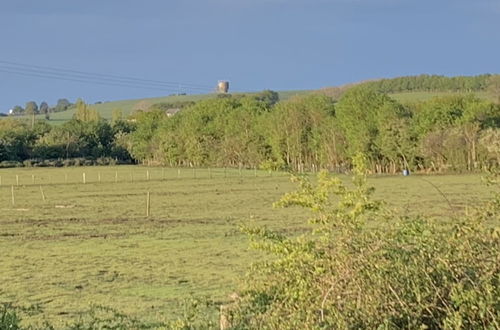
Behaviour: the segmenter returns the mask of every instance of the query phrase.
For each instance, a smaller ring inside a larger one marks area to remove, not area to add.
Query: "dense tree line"
[[[71,162],[61,163],[42,162],[49,160],[81,158],[91,160],[95,160],[107,157],[121,161],[130,161],[131,157],[127,151],[123,136],[131,132],[133,125],[123,120],[120,120],[110,123],[99,117],[96,111],[91,108],[82,101],[78,101],[76,105],[77,109],[74,118],[60,126],[53,126],[42,120],[31,123],[17,119],[8,118],[0,121],[0,161],[6,166],[23,162],[27,164],[54,165],[75,164]]]
[[[155,104],[143,111],[139,110],[126,120],[114,114],[112,123],[101,119],[96,111],[82,101],[77,101],[74,119],[60,126],[50,126],[41,121],[32,126],[17,120],[4,120],[0,122],[0,160],[50,159],[84,157],[89,158],[110,157],[121,160],[132,160],[151,164],[175,166],[236,166],[294,170],[327,168],[336,171],[350,169],[352,156],[362,151],[367,156],[373,173],[393,173],[403,169],[440,171],[451,170],[475,170],[500,164],[500,108],[498,104],[480,99],[471,94],[458,94],[404,105],[368,86],[360,85],[350,89],[337,101],[325,95],[308,95],[279,102],[276,93],[270,91],[248,96],[227,96],[179,105]],[[167,111],[173,107],[184,108],[173,116]]]
[[[368,156],[373,172],[395,172],[405,168],[425,170],[472,170],[500,163],[500,110],[499,106],[471,95],[458,95],[435,98],[429,101],[405,105],[400,104],[385,94],[376,92],[364,85],[350,89],[337,103],[327,96],[311,95],[273,104],[267,103],[255,97],[234,97],[201,101],[172,117],[168,117],[161,111],[142,112],[136,119],[137,130],[130,135],[129,150],[135,159],[174,166],[238,166],[294,169],[292,170],[323,168],[342,170],[350,167],[351,157],[360,151]]]
[[[74,105],[64,98],[58,100],[55,106],[51,107],[44,101],[38,105],[35,101],[31,101],[27,102],[24,108],[20,105],[16,105],[12,110],[11,115],[17,116],[18,115],[28,115],[41,114],[45,115],[47,119],[50,117],[50,113],[61,112],[69,109]]]
[[[366,87],[378,92],[385,93],[410,92],[415,91],[434,91],[473,92],[486,91],[491,82],[494,75],[486,74],[474,76],[463,76],[449,77],[438,75],[432,75],[422,74],[424,75],[400,77],[389,79],[384,79],[362,83]]]

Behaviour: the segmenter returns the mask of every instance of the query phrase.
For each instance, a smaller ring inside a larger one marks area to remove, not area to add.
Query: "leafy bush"
[[[10,329],[15,330],[20,329],[19,322],[20,324],[20,319],[17,314],[15,310],[11,305],[5,304],[4,305],[0,307],[0,329]]]
[[[318,175],[318,182],[314,185],[304,177],[295,178],[300,184],[299,190],[285,195],[276,205],[282,207],[299,206],[309,208],[315,214],[311,220],[312,230],[297,237],[290,237],[261,228],[246,228],[252,239],[254,246],[271,254],[271,259],[254,265],[240,298],[229,310],[228,317],[235,329],[260,328],[301,329],[310,328],[340,329],[349,328],[430,328],[435,329],[480,328],[499,329],[500,309],[500,277],[499,232],[485,225],[485,221],[499,214],[498,198],[486,207],[487,213],[482,212],[456,220],[452,227],[428,219],[399,217],[384,210],[383,205],[371,198],[373,190],[366,185],[366,168],[364,158],[357,155],[355,162],[354,188],[350,189],[339,180],[323,172]]]
[[[16,161],[4,161],[0,162],[0,168],[5,168],[22,167],[23,165],[23,163]]]
[[[167,325],[161,322],[156,323],[145,322],[132,317],[107,307],[99,306],[93,306],[88,313],[85,313],[79,320],[74,323],[67,325],[67,328],[73,330],[111,329],[121,330],[132,329],[154,329],[163,328]]]

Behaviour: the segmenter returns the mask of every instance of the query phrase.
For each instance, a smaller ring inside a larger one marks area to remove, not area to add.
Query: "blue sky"
[[[17,104],[24,105],[28,101],[55,103],[58,98],[67,98],[72,101],[79,97],[89,102],[160,96],[176,92],[177,84],[156,90],[137,82],[142,88],[94,84],[21,75],[19,69],[5,62],[178,83],[202,85],[208,89],[220,79],[229,79],[233,91],[312,89],[375,78],[420,74],[469,75],[500,72],[500,0],[494,0],[271,0],[98,0],[75,1],[63,0],[1,0],[0,5],[0,111],[5,111]],[[181,90],[190,93],[196,92],[181,85]],[[40,68],[31,68],[31,74]]]

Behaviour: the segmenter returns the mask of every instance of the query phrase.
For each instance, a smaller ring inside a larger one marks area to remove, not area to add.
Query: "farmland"
[[[188,101],[195,102],[206,99],[215,98],[217,94],[196,94],[192,95],[176,95],[160,97],[139,99],[124,100],[105,102],[93,105],[93,107],[103,119],[111,120],[112,116],[113,110],[120,110],[125,117],[133,113],[134,108],[137,104],[142,103],[148,106],[158,103],[165,103],[188,102]],[[75,107],[65,111],[52,113],[50,123],[56,125],[66,122],[72,119],[76,111]],[[289,91],[282,91],[278,92],[281,100],[286,100],[294,96],[307,94],[310,91],[302,90],[291,90]],[[234,93],[235,96],[240,95],[251,95],[255,93],[248,92],[250,93]],[[44,119],[44,115],[38,115],[37,119]]]
[[[190,101],[194,102],[215,97],[215,94],[199,94],[195,95],[181,95],[152,98],[112,101],[93,105],[101,117],[108,120],[112,119],[113,110],[120,110],[125,117],[132,114],[135,105],[141,102],[151,105],[156,103],[167,102],[173,103]],[[437,97],[459,95],[459,93],[447,92],[403,92],[390,94],[391,97],[400,102],[412,102],[425,101]],[[69,121],[75,113],[77,109],[74,108],[61,112],[52,113],[50,123],[56,125]],[[279,91],[280,100],[287,100],[294,96],[301,95],[305,95],[311,92],[306,90]],[[482,99],[490,100],[490,96],[484,92],[477,92],[476,95]],[[37,119],[43,119],[44,115],[38,115]],[[253,93],[240,93],[250,95]],[[239,93],[234,94],[238,95]]]
[[[188,297],[208,297],[218,303],[226,301],[229,294],[238,288],[239,281],[259,255],[248,249],[248,241],[238,228],[244,223],[295,233],[304,229],[308,213],[300,209],[272,209],[272,203],[294,187],[285,173],[234,169],[180,169],[133,166],[97,167],[1,169],[0,202],[0,266],[0,302],[9,302],[31,309],[24,317],[24,324],[39,325],[45,319],[58,326],[76,319],[93,305],[107,306],[132,316],[147,320],[161,320],[175,317],[181,302]],[[492,189],[482,185],[479,175],[400,176],[375,176],[368,180],[376,189],[376,198],[385,199],[390,209],[397,209],[404,214],[420,214],[452,221],[453,216],[489,196]],[[148,191],[150,195],[150,216],[146,216]],[[348,176],[340,176],[347,182]]]

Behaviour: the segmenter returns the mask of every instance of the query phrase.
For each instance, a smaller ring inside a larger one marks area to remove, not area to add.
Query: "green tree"
[[[279,102],[280,98],[278,93],[274,91],[270,90],[265,90],[255,95],[255,98],[259,101],[263,102],[266,106],[269,109]]]
[[[372,161],[376,161],[380,155],[376,142],[382,127],[386,132],[388,131],[386,126],[388,122],[394,122],[406,115],[403,107],[386,95],[375,92],[365,87],[361,86],[352,89],[345,93],[336,106],[336,116],[345,136],[347,143],[347,152],[350,157],[360,152],[366,154]]]
[[[488,90],[488,92],[495,101],[499,104],[500,104],[500,75],[493,75],[495,76],[491,76],[488,82],[487,92]]]
[[[25,110],[25,114],[29,115],[33,115],[38,113],[38,107],[37,103],[33,101],[30,101],[26,103]]]
[[[74,119],[84,122],[99,121],[101,118],[99,114],[96,109],[93,108],[80,99],[78,99],[75,105],[76,105],[76,111],[74,115],[73,116]]]
[[[143,162],[154,158],[154,155],[158,148],[157,142],[155,138],[157,133],[157,130],[161,123],[166,117],[163,111],[153,111],[149,112],[139,112],[133,117],[136,122],[136,126],[135,131],[130,134],[130,144],[128,145],[130,154],[136,159]]]
[[[327,123],[331,123],[330,118],[332,118],[335,110],[332,98],[321,95],[310,95],[310,96],[294,98],[288,101],[278,103],[265,119],[267,123],[266,136],[268,144],[271,146],[274,159],[278,164],[282,164],[288,168],[298,170],[304,166],[308,166],[320,163],[321,132],[325,132],[325,127],[322,126]]]
[[[71,105],[71,104],[67,99],[63,98],[62,99],[58,99],[56,106],[54,108],[54,112],[61,112],[67,110]]]
[[[49,114],[50,109],[47,103],[45,101],[40,103],[39,112],[44,115],[46,120],[49,120],[50,118],[50,112]]]

